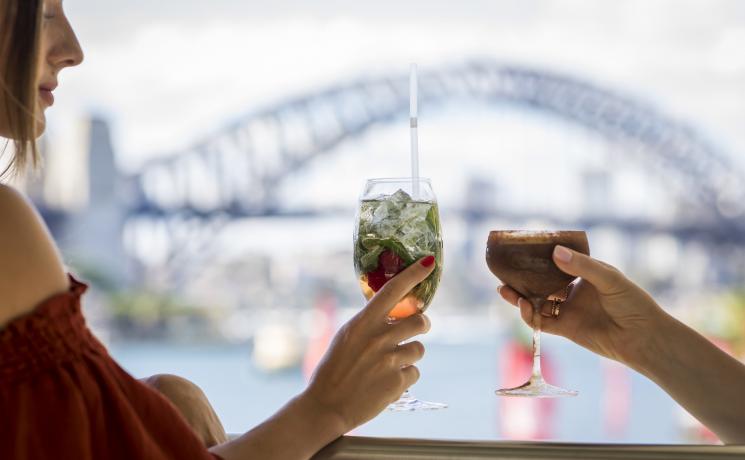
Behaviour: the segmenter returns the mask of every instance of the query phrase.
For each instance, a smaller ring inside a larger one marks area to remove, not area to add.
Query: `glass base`
[[[413,411],[436,410],[448,408],[448,405],[443,403],[439,403],[419,400],[413,397],[407,389],[398,400],[390,404],[387,408],[388,411]]]
[[[526,397],[548,398],[559,397],[571,397],[579,395],[577,391],[564,389],[547,383],[542,379],[532,379],[519,387],[500,389],[495,391],[495,394],[499,396]]]

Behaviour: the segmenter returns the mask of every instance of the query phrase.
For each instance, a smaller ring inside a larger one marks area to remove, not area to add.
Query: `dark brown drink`
[[[562,290],[576,278],[563,272],[553,263],[552,255],[556,245],[564,246],[589,256],[589,245],[585,232],[581,231],[534,232],[530,231],[491,231],[487,243],[486,259],[489,270],[504,283],[512,287],[527,299],[543,299]]]
[[[563,389],[545,382],[542,376],[540,362],[540,334],[542,323],[541,307],[550,295],[559,293],[569,285],[575,277],[562,272],[555,264],[552,257],[555,246],[561,245],[589,256],[589,245],[585,232],[578,231],[491,231],[487,242],[486,259],[489,270],[505,284],[516,290],[532,304],[533,310],[532,320],[533,330],[533,370],[530,379],[524,384],[514,388],[497,389],[496,394],[502,396],[533,397],[552,397],[577,396],[577,391]],[[551,313],[554,319],[559,315],[559,309]]]

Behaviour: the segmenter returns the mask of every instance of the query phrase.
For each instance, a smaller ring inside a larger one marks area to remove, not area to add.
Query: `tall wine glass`
[[[486,261],[491,272],[505,284],[510,286],[531,302],[533,309],[533,366],[531,378],[524,384],[517,387],[497,390],[496,394],[502,396],[547,397],[577,396],[578,392],[561,388],[545,382],[542,375],[540,355],[541,308],[550,296],[566,289],[575,278],[560,270],[553,262],[552,255],[556,245],[562,245],[589,256],[589,245],[585,231],[492,231],[489,235],[486,252]]]
[[[442,239],[437,202],[429,180],[422,178],[396,178],[392,179],[371,179],[367,181],[360,198],[354,236],[354,260],[355,270],[364,296],[369,300],[386,282],[415,261],[428,255],[435,256],[435,270],[402,299],[389,313],[390,320],[395,321],[426,310],[433,298],[439,283],[442,269]],[[400,411],[429,410],[447,408],[446,404],[423,401],[414,398],[407,390],[400,399],[389,406],[389,410]]]

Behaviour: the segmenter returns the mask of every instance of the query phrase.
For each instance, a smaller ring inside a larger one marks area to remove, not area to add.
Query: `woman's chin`
[[[40,137],[44,134],[46,127],[46,118],[43,111],[41,111],[36,117],[36,138]]]

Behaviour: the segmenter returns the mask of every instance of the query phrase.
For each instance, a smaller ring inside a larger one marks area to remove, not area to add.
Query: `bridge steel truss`
[[[394,77],[373,77],[360,79],[289,99],[241,117],[187,149],[158,157],[148,163],[130,180],[137,192],[131,208],[131,217],[209,219],[218,216],[233,218],[282,214],[277,192],[284,179],[316,158],[332,151],[343,142],[361,135],[374,125],[389,123],[408,112],[408,78],[401,75]],[[420,74],[420,98],[424,107],[431,107],[457,99],[481,101],[487,104],[515,104],[551,114],[582,126],[623,147],[630,160],[638,162],[675,190],[681,190],[680,199],[690,203],[690,219],[668,229],[674,233],[693,228],[697,234],[706,233],[708,229],[745,243],[745,177],[728,157],[689,126],[633,98],[566,75],[490,61],[477,61]],[[607,224],[623,227],[624,221],[609,218]],[[634,222],[634,231],[646,225]]]

